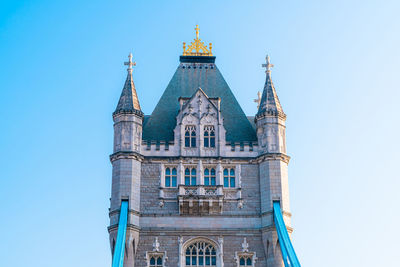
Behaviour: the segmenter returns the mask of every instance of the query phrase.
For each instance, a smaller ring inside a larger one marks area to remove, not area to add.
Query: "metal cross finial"
[[[275,66],[274,65],[270,63],[270,58],[267,54],[266,59],[266,64],[261,64],[263,65],[261,66],[266,68],[266,72],[271,72],[271,68]]]
[[[255,101],[253,102],[257,103],[257,110],[259,108],[261,101],[261,93],[259,90],[257,94],[258,98],[253,100]]]
[[[195,28],[196,35],[196,39],[199,39],[199,28],[197,24]]]
[[[123,62],[125,63],[123,64],[128,66],[128,69],[126,70],[131,71],[132,71],[132,66],[136,66],[136,62],[132,62],[132,53],[130,53],[128,57],[129,59],[129,61],[127,62]]]

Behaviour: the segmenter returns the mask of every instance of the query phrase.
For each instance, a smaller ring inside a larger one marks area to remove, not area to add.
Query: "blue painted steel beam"
[[[124,200],[121,203],[120,215],[119,220],[117,238],[116,244],[114,250],[112,265],[112,267],[123,267],[124,258],[125,246],[126,232],[127,228],[128,212],[128,201]]]
[[[278,235],[279,242],[281,249],[283,260],[285,264],[285,267],[301,267],[300,263],[295,252],[288,234],[286,226],[283,219],[282,213],[280,207],[280,203],[277,201],[273,203],[274,215],[274,220]]]

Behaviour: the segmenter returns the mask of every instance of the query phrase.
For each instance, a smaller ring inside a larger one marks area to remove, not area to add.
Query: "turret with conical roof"
[[[266,79],[262,95],[259,104],[258,111],[255,117],[255,120],[257,128],[257,136],[261,154],[266,153],[286,153],[285,136],[285,124],[286,116],[282,108],[273,83],[271,77],[271,69],[274,65],[270,63],[270,59],[268,55],[266,58],[266,63],[261,66],[266,68]]]
[[[261,65],[266,68],[266,79],[261,99],[260,99],[258,111],[255,118],[259,148],[260,167],[260,171],[259,175],[260,179],[261,211],[263,224],[262,227],[262,236],[264,244],[276,244],[278,239],[276,230],[268,227],[272,226],[268,222],[273,222],[272,216],[273,212],[273,201],[279,201],[285,218],[286,225],[290,231],[290,223],[289,191],[288,186],[288,166],[289,158],[286,154],[285,133],[285,124],[286,116],[279,101],[276,90],[271,78],[271,69],[273,66],[270,62],[269,56],[266,56],[266,63]],[[268,266],[283,266],[282,261],[281,253],[274,253],[275,257],[267,260]]]
[[[266,79],[261,99],[259,105],[258,111],[256,115],[257,118],[267,115],[277,115],[283,118],[287,117],[284,113],[278,97],[273,83],[271,77],[271,69],[274,65],[270,63],[270,59],[268,55],[266,57],[266,64],[261,65],[266,68]]]
[[[127,72],[128,72],[124,87],[119,100],[118,104],[114,113],[114,115],[121,113],[136,113],[143,116],[140,106],[132,76],[133,68],[131,67],[136,66],[136,62],[132,62],[132,53],[130,53],[129,56],[129,61],[124,63],[124,64],[128,66]]]
[[[128,73],[117,107],[113,114],[114,126],[114,146],[113,153],[110,157],[112,164],[112,190],[109,217],[110,215],[110,225],[109,229],[110,237],[110,244],[113,251],[118,229],[117,224],[122,200],[129,200],[129,205],[128,224],[132,226],[127,229],[126,250],[124,262],[124,267],[130,266],[134,266],[135,244],[139,244],[139,229],[140,197],[141,166],[143,158],[140,152],[140,148],[142,137],[143,113],[141,110],[135,87],[132,76],[132,67],[136,65],[132,60],[132,54],[129,54],[129,61],[124,64],[128,66]]]

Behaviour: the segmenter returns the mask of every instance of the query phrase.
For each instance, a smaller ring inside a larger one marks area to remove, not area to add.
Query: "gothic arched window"
[[[196,147],[196,127],[194,126],[186,126],[185,129],[185,147]]]
[[[204,147],[215,147],[215,131],[214,126],[205,126],[204,129]]]
[[[196,169],[194,168],[186,168],[185,171],[185,185],[196,185]]]
[[[163,267],[163,259],[161,255],[156,255],[158,256],[151,256],[149,262],[149,266],[152,267]]]
[[[177,172],[176,168],[166,168],[165,171],[165,187],[176,187],[177,185]]]
[[[210,168],[206,168],[204,171],[204,185],[216,185],[216,173],[214,168],[208,169]]]
[[[217,264],[216,248],[211,244],[207,242],[203,241],[198,241],[194,243],[193,243],[186,248],[185,253],[185,266],[216,266]]]
[[[223,173],[224,175],[224,187],[230,188],[234,188],[235,186],[235,172],[234,168],[225,168]]]
[[[241,256],[239,259],[239,266],[253,266],[252,261],[252,256]]]

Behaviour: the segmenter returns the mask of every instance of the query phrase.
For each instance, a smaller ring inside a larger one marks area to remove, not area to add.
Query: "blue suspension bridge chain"
[[[300,263],[297,257],[288,234],[286,226],[284,222],[280,206],[280,203],[277,201],[273,203],[274,215],[274,220],[276,228],[278,235],[279,242],[285,267],[301,267]]]
[[[128,212],[128,201],[124,200],[121,203],[120,215],[119,220],[117,238],[116,244],[114,250],[112,265],[112,267],[123,267],[125,244],[127,226]]]

